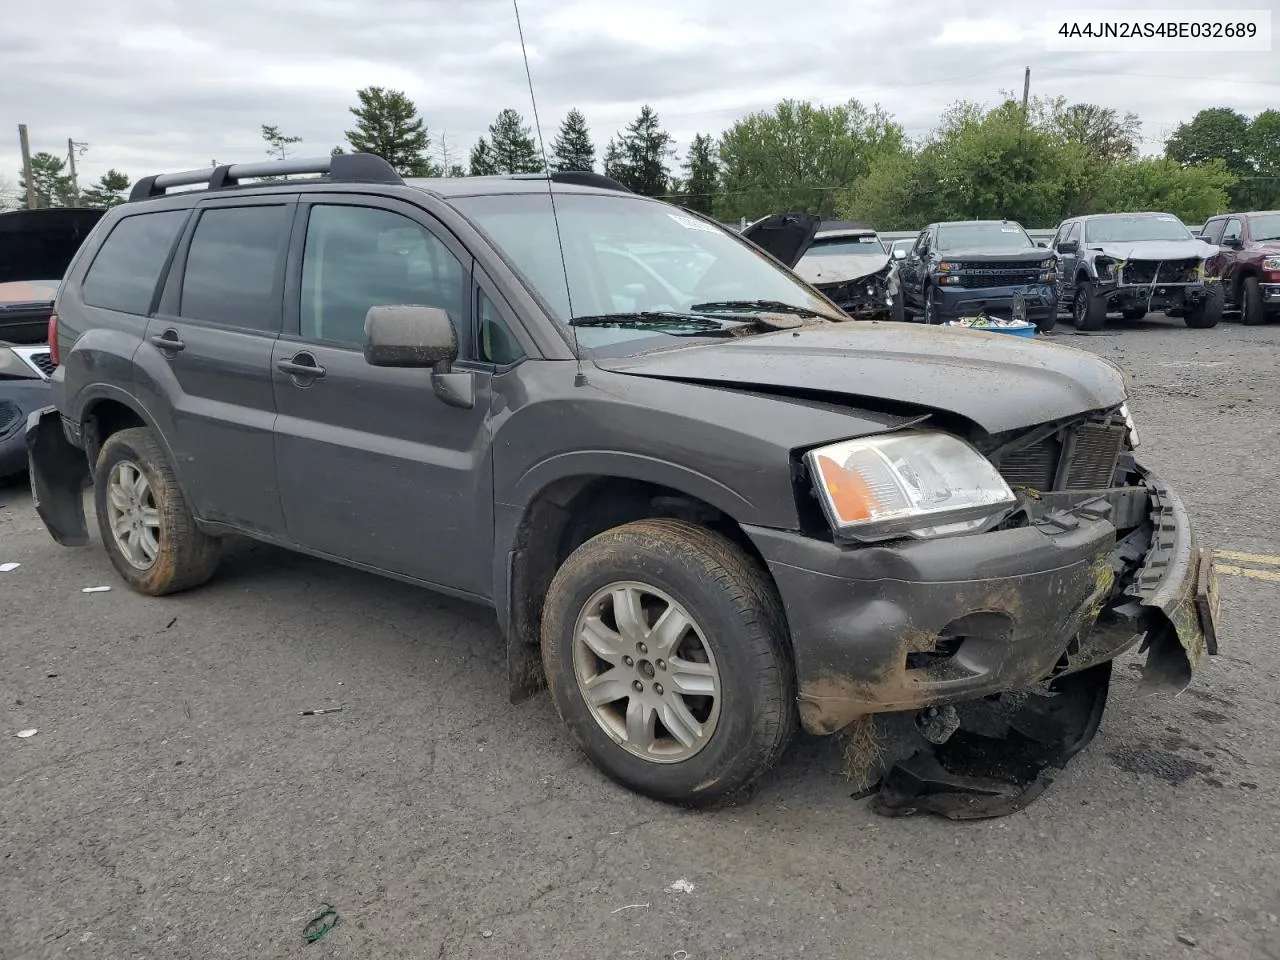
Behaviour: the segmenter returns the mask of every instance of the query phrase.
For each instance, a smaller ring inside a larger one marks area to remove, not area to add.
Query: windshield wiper
[[[729,301],[714,301],[695,304],[689,309],[701,313],[732,312],[768,312],[793,315],[802,317],[823,319],[835,322],[844,322],[849,317],[842,317],[774,300],[731,300]]]
[[[727,326],[725,322],[710,318],[675,312],[643,311],[637,312],[607,314],[575,317],[568,320],[568,325],[578,327],[612,327],[636,329],[653,328],[671,336],[726,335],[738,325]]]

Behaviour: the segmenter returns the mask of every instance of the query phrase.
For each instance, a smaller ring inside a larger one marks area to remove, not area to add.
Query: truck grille
[[[22,411],[18,406],[9,401],[0,401],[0,436],[7,436],[22,419]]]
[[[1122,283],[1128,285],[1135,284],[1170,283],[1168,284],[1195,283],[1199,278],[1199,268],[1201,260],[1194,258],[1174,261],[1134,260],[1125,261],[1122,267]]]
[[[1040,271],[1037,267],[1021,268],[993,270],[989,268],[976,269],[972,272],[964,272],[960,274],[961,286],[970,289],[977,289],[1015,285],[1033,284],[1038,282]],[[969,265],[961,264],[962,270]]]
[[[1068,432],[1064,441],[1051,437],[1005,455],[999,465],[1000,472],[1012,488],[1023,487],[1044,491],[1105,489],[1112,486],[1119,458],[1125,447],[1127,429],[1123,423],[1093,422],[1080,425]]]

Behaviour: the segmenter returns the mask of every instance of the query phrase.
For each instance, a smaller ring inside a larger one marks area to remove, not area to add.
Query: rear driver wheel
[[[629,523],[596,536],[574,551],[555,575],[545,603],[542,636],[543,663],[554,704],[581,749],[604,774],[635,791],[655,799],[692,806],[707,805],[744,788],[770,768],[790,740],[796,725],[795,684],[780,601],[767,577],[735,544],[711,530],[681,521],[658,519]]]

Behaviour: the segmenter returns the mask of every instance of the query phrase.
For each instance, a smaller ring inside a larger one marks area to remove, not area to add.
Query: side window
[[[468,342],[462,333],[468,285],[462,265],[443,243],[418,223],[398,213],[375,208],[337,205],[316,205],[310,212],[302,268],[300,314],[301,337],[358,346],[364,342],[365,315],[372,306],[406,304],[446,308],[458,329],[460,344]]]
[[[1232,218],[1227,221],[1221,242],[1224,245],[1237,244],[1241,242],[1243,233],[1241,222],[1238,218]]]
[[[178,313],[183,318],[214,322],[263,332],[276,332],[280,329],[282,296],[280,286],[281,266],[289,235],[293,208],[286,204],[205,209],[200,215],[187,254]]]
[[[1056,248],[1060,242],[1065,240],[1070,228],[1070,223],[1062,223],[1059,227],[1055,235],[1050,244],[1050,248]]]
[[[478,317],[480,332],[480,360],[502,366],[517,362],[526,356],[523,350],[500,313],[490,299],[480,290],[479,297]]]
[[[1081,221],[1076,221],[1071,224],[1065,239],[1069,241],[1079,242],[1080,236],[1082,229],[1082,225]]]
[[[167,259],[187,217],[187,210],[173,210],[129,216],[120,220],[113,228],[95,257],[82,283],[82,296],[86,304],[119,312],[144,316],[148,314],[156,288]]]
[[[925,230],[920,233],[914,246],[913,251],[916,255],[921,256],[927,251],[929,243],[929,231]]]
[[[1205,242],[1216,245],[1220,243],[1222,239],[1226,221],[1222,219],[1208,221],[1202,232],[1201,237]]]

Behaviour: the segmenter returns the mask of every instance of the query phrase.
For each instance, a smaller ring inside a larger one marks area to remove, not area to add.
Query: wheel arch
[[[572,551],[597,534],[629,522],[664,517],[686,520],[719,532],[740,548],[759,568],[770,584],[774,582],[760,551],[743,530],[744,514],[730,505],[741,507],[746,501],[715,502],[686,482],[691,471],[669,473],[665,482],[617,469],[599,472],[577,472],[552,478],[528,492],[519,505],[499,505],[495,561],[495,606],[506,644],[510,700],[517,704],[546,687],[540,655],[542,609],[553,576]]]
[[[165,439],[156,428],[155,421],[137,399],[121,388],[108,384],[95,384],[85,389],[78,399],[79,411],[77,418],[82,428],[86,453],[91,472],[96,464],[101,447],[112,434],[133,427],[147,427],[151,430],[172,462],[172,453]]]

